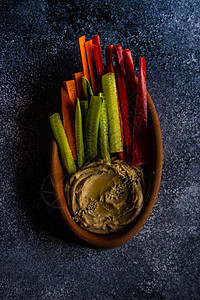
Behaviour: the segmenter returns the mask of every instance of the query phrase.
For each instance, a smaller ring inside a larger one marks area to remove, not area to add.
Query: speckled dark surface
[[[1,180],[1,215],[0,224],[2,244],[1,249],[1,286],[0,299],[198,299],[199,273],[199,174],[199,138],[198,115],[200,107],[199,99],[200,39],[200,12],[199,1],[155,1],[48,1],[7,1],[1,0],[0,44],[2,49],[0,63],[2,67],[1,77],[0,154]],[[137,235],[125,245],[115,249],[103,251],[86,248],[74,242],[66,233],[57,210],[46,204],[41,195],[42,184],[48,175],[48,152],[50,145],[51,133],[48,120],[49,114],[55,110],[60,100],[59,92],[62,81],[70,78],[71,74],[80,70],[81,66],[77,38],[83,34],[89,38],[98,33],[100,37],[102,46],[112,44],[120,44],[131,49],[137,71],[139,55],[146,57],[148,80],[148,90],[155,104],[160,121],[163,138],[164,156],[163,175],[157,202],[147,222]]]

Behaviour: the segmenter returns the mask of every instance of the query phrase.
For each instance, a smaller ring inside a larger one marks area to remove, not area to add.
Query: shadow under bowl
[[[58,152],[57,143],[53,139],[50,158],[51,162],[51,173],[55,195],[57,199],[61,212],[70,232],[80,239],[80,242],[84,242],[86,245],[101,249],[107,249],[116,247],[121,245],[133,238],[145,223],[151,212],[156,201],[160,184],[162,172],[163,154],[162,139],[159,121],[155,107],[149,94],[147,92],[148,110],[148,117],[151,146],[151,160],[147,169],[147,178],[146,189],[144,197],[144,205],[138,217],[123,230],[117,232],[104,235],[92,233],[85,230],[78,225],[72,218],[67,205],[64,192],[64,175]]]

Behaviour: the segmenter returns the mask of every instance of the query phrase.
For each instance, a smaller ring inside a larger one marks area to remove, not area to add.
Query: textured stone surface
[[[7,1],[1,0],[0,43],[2,49],[0,62],[2,70],[1,74],[0,157],[1,179],[1,214],[0,225],[2,242],[1,251],[1,299],[198,299],[199,235],[199,165],[199,137],[198,116],[200,105],[199,101],[200,15],[199,1],[171,1],[108,1],[47,1]],[[148,89],[154,101],[160,121],[163,136],[164,156],[163,176],[157,202],[147,222],[137,235],[125,245],[109,251],[101,251],[82,247],[67,236],[57,210],[47,205],[41,197],[42,184],[48,175],[48,153],[51,135],[48,119],[49,114],[57,109],[60,100],[59,91],[62,81],[69,79],[71,74],[80,70],[81,66],[77,38],[83,34],[90,38],[95,34],[99,34],[102,46],[112,44],[121,44],[132,51],[137,72],[139,55],[146,57],[148,80]]]

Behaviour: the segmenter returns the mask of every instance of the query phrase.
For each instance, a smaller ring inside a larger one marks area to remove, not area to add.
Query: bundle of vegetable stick
[[[123,50],[121,45],[111,45],[106,47],[106,66],[104,63],[99,36],[95,35],[90,41],[85,41],[85,35],[78,39],[83,70],[72,75],[72,80],[64,81],[61,88],[62,108],[62,122],[59,113],[53,114],[50,119],[54,137],[58,145],[64,166],[69,174],[76,172],[77,168],[81,168],[86,162],[94,161],[100,157],[106,158],[109,163],[112,156],[117,156],[121,159],[129,161],[134,165],[139,165],[148,164],[149,160],[149,142],[147,118],[147,99],[146,76],[145,59],[140,56],[139,63],[139,68],[138,85],[136,83],[133,60],[129,49]]]

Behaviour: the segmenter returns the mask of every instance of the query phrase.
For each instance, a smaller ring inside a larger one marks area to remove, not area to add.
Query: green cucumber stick
[[[80,102],[80,104],[82,117],[83,137],[84,141],[85,153],[86,154],[87,151],[86,141],[86,137],[87,123],[88,106],[88,100],[83,100],[78,102]],[[86,156],[85,154],[85,158],[86,158],[87,154]]]
[[[91,100],[89,99],[93,96],[93,92],[90,84],[87,78],[86,77],[82,77],[82,84],[85,96],[87,100]]]
[[[83,130],[85,133],[86,129],[86,124],[88,109],[89,104],[88,106],[88,100],[80,100],[82,101],[78,101],[80,102],[82,117]]]
[[[109,133],[110,152],[112,153],[121,152],[123,151],[123,148],[121,140],[121,131],[119,115],[118,103],[117,94],[116,82],[114,73],[108,73],[102,76],[102,85],[103,93],[104,93],[107,104],[108,115]]]
[[[50,116],[50,122],[53,133],[53,135],[58,145],[60,152],[63,164],[69,174],[75,173],[76,171],[76,165],[74,160],[72,154],[64,129],[59,113],[54,113],[54,114]]]
[[[110,162],[109,146],[108,129],[108,118],[107,105],[106,100],[103,93],[102,93],[97,94],[101,97],[102,101],[101,109],[99,134],[99,138],[101,155],[103,158],[106,157],[107,161]]]
[[[80,102],[78,98],[77,99],[75,114],[75,130],[76,144],[77,156],[78,162],[78,166],[79,168],[83,165],[85,160],[84,153],[84,147],[83,134],[82,117]]]
[[[93,159],[97,156],[98,152],[98,137],[99,125],[101,110],[101,105],[102,99],[98,96],[92,96],[90,101],[90,105],[88,110],[87,119],[87,125],[86,138],[86,142],[87,150],[89,155],[89,159]]]

